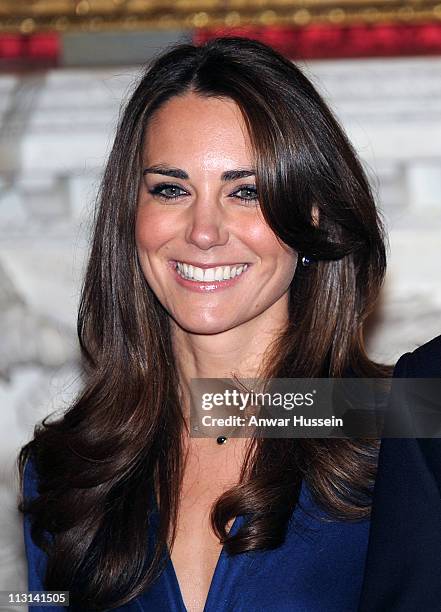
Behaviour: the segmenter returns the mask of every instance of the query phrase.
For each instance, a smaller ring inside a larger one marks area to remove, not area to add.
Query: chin
[[[229,322],[220,320],[220,317],[215,320],[209,320],[198,318],[197,320],[193,320],[190,318],[180,318],[174,317],[175,323],[183,330],[190,333],[201,335],[213,335],[225,332],[237,326],[237,323]]]

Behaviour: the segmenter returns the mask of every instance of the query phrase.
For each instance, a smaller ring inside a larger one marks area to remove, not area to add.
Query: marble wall
[[[128,96],[138,71],[138,68],[63,69],[28,75],[0,75],[0,500],[0,589],[25,587],[20,518],[15,511],[17,484],[14,466],[17,449],[31,436],[35,422],[51,411],[65,408],[79,385],[78,351],[75,327],[80,284],[84,268],[93,203],[102,168],[109,150],[120,102]],[[372,356],[390,363],[404,352],[441,333],[441,280],[440,276],[441,230],[441,58],[310,62],[302,66],[334,108],[366,166],[388,229],[390,244],[388,276],[368,341]]]

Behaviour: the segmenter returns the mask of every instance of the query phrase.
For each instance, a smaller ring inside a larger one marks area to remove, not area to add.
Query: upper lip
[[[187,265],[191,265],[198,268],[205,269],[219,267],[237,265],[243,265],[247,263],[250,265],[248,262],[238,261],[233,262],[229,262],[213,263],[209,264],[197,262],[190,262],[182,260],[171,260],[175,263],[179,262],[180,263],[186,263]]]

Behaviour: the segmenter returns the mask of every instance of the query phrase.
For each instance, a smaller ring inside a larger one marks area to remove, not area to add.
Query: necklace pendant
[[[226,443],[227,441],[227,437],[223,436],[218,436],[216,442],[217,440],[217,444],[221,445]]]

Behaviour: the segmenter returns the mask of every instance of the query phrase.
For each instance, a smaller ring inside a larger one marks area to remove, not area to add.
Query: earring
[[[301,257],[301,262],[304,267],[308,267],[314,260],[310,257],[305,255]]]

